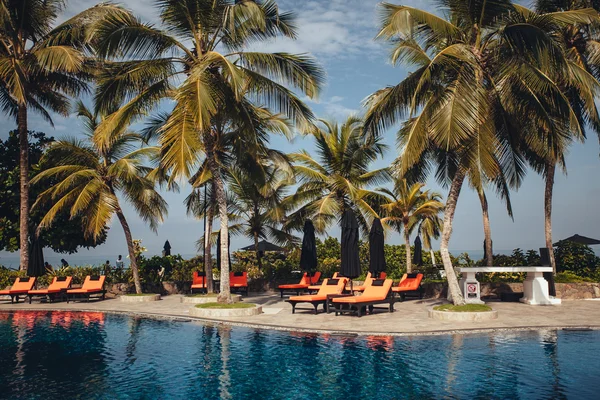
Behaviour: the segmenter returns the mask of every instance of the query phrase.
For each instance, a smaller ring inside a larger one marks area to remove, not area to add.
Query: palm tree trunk
[[[119,220],[122,226],[125,235],[130,261],[130,267],[132,271],[136,293],[141,295],[142,291],[142,288],[139,275],[139,270],[137,256],[135,253],[133,241],[130,228],[120,206],[117,206],[116,213]]]
[[[211,203],[206,209],[206,222],[204,240],[204,262],[205,270],[206,288],[208,293],[214,293],[214,286],[212,268],[212,261],[211,246],[210,239],[212,235],[213,216],[212,209],[212,201]],[[211,200],[212,200],[212,195],[211,196]]]
[[[20,235],[20,270],[27,270],[29,259],[29,158],[28,149],[29,151],[27,118],[27,106],[19,103],[17,120],[18,126],[20,153],[19,157],[20,169],[20,211],[19,215],[20,221],[19,231]]]
[[[410,238],[408,230],[406,229],[406,225],[404,225],[404,237],[405,241],[406,257],[406,264],[407,270],[406,268],[407,273],[411,273],[412,271],[411,249],[410,244]]]
[[[254,235],[254,246],[257,259],[257,264],[259,269],[262,270],[262,263],[259,248],[258,249],[259,243],[259,238],[258,233],[255,232]]]
[[[433,267],[436,263],[434,250],[432,249],[430,249],[430,255],[432,263],[432,265]]]
[[[556,266],[553,248],[552,233],[552,204],[553,190],[555,171],[555,163],[549,161],[546,166],[546,177],[544,205],[545,227],[545,242],[549,252],[550,264],[553,270],[553,273],[556,273]]]
[[[457,202],[465,176],[464,171],[458,170],[451,184],[444,213],[443,232],[442,230],[440,249],[443,264],[448,282],[448,299],[456,305],[461,305],[465,304],[451,260],[448,246],[452,231],[452,224]]]
[[[484,240],[485,253],[486,257],[485,261],[487,266],[489,267],[493,266],[493,253],[491,233],[491,229],[489,217],[489,211],[487,199],[485,193],[481,187],[477,191],[480,201],[482,209],[483,220]]]

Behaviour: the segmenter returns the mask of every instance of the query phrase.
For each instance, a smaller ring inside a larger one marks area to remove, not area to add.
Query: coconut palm
[[[565,76],[571,79],[560,79],[559,84],[564,94],[569,100],[580,126],[566,133],[549,130],[544,131],[545,135],[534,143],[524,143],[525,153],[531,166],[544,177],[545,183],[544,198],[545,242],[549,252],[551,265],[556,273],[556,264],[553,250],[552,229],[552,198],[556,167],[560,168],[566,173],[565,157],[572,142],[585,140],[585,129],[590,128],[600,135],[600,117],[594,100],[600,91],[600,35],[597,30],[597,25],[592,25],[585,21],[549,27],[549,31],[561,42],[566,58]],[[522,7],[520,11],[524,18],[540,18],[539,14],[548,15],[563,11],[575,13],[588,13],[591,9],[600,10],[600,5],[597,1],[583,0],[541,0],[536,2],[536,13]]]
[[[60,181],[41,193],[34,206],[40,203],[50,202],[54,204],[39,224],[41,228],[50,228],[55,217],[61,210],[70,209],[71,216],[81,216],[84,221],[84,233],[86,237],[97,237],[115,214],[124,230],[136,292],[142,294],[137,257],[131,231],[121,205],[121,199],[125,199],[136,210],[139,217],[147,223],[153,231],[157,231],[157,226],[167,214],[167,204],[156,190],[156,182],[166,179],[162,170],[144,164],[160,159],[160,147],[140,147],[142,143],[142,136],[126,129],[111,135],[111,139],[102,148],[97,145],[97,129],[102,119],[111,118],[95,114],[80,102],[78,106],[78,114],[83,120],[87,131],[84,139],[69,138],[53,142],[43,157],[50,167],[36,175],[31,183],[51,178]]]
[[[173,97],[175,105],[161,132],[161,143],[163,147],[163,165],[172,171],[174,178],[189,177],[204,158],[215,182],[215,196],[218,204],[221,229],[221,290],[218,301],[230,302],[227,229],[228,225],[224,175],[217,151],[221,136],[231,131],[242,131],[246,134],[254,134],[253,125],[258,118],[254,105],[265,106],[290,118],[300,126],[307,125],[314,116],[290,88],[311,97],[316,97],[322,84],[324,73],[309,56],[248,51],[251,44],[282,36],[290,38],[297,37],[292,13],[280,12],[275,1],[193,0],[156,0],[164,31],[142,23],[131,15],[116,18],[103,25],[98,53],[104,57],[126,57],[126,61],[109,63],[99,87],[98,97],[101,101],[100,110],[124,99],[130,99],[113,118],[105,121],[102,127],[103,135],[98,138],[100,147],[117,125],[130,123],[140,111],[147,111],[165,96]],[[246,143],[258,142],[251,137]]]
[[[423,221],[428,218],[436,218],[442,211],[444,206],[441,201],[441,195],[427,191],[423,191],[424,183],[414,183],[411,186],[405,178],[394,180],[394,186],[392,191],[384,188],[379,190],[387,196],[386,203],[381,205],[383,217],[382,223],[396,229],[400,233],[402,230],[405,242],[407,274],[412,272],[410,235],[417,226]]]
[[[20,269],[28,269],[28,234],[29,208],[28,117],[30,112],[38,113],[52,125],[51,111],[67,116],[70,108],[68,96],[76,96],[87,88],[83,80],[88,78],[85,49],[94,26],[94,21],[114,11],[116,7],[109,4],[101,4],[81,13],[53,28],[58,15],[64,10],[66,0],[0,0],[0,92],[0,106],[5,113],[16,119],[19,134],[20,152]]]
[[[418,231],[420,236],[423,238],[423,244],[425,249],[429,250],[431,258],[432,266],[435,266],[436,264],[435,254],[432,245],[432,238],[437,240],[440,236],[443,223],[442,219],[437,215],[430,216],[424,217],[420,223]]]
[[[541,127],[556,131],[577,129],[578,122],[569,103],[555,81],[551,79],[565,65],[560,45],[547,30],[549,26],[558,26],[568,21],[588,21],[595,18],[591,13],[558,13],[541,18],[525,20],[519,10],[508,0],[479,0],[468,2],[441,0],[441,5],[447,10],[448,19],[410,7],[384,4],[382,26],[379,36],[393,42],[392,62],[406,61],[418,68],[398,85],[379,90],[367,99],[369,110],[365,119],[366,130],[376,134],[408,117],[398,133],[401,155],[396,172],[401,176],[417,168],[425,175],[435,166],[438,180],[451,182],[446,203],[440,249],[449,285],[449,295],[456,305],[464,303],[452,265],[448,248],[455,208],[465,177],[469,176],[469,180],[483,182],[496,179],[502,173],[517,187],[523,173],[523,164],[517,144],[522,140],[529,141],[538,136]]]
[[[290,155],[290,159],[294,162],[294,172],[300,184],[295,194],[289,196],[285,201],[286,207],[298,207],[290,216],[286,224],[288,228],[301,229],[306,218],[312,219],[317,232],[322,233],[335,221],[339,220],[346,209],[351,209],[355,212],[362,230],[366,234],[373,218],[378,217],[375,204],[382,199],[381,195],[369,188],[390,179],[387,169],[370,170],[371,164],[384,154],[386,147],[380,140],[364,133],[362,118],[350,116],[341,124],[326,120],[320,120],[323,127],[315,127],[308,133],[315,138],[316,149],[314,156],[305,150]]]
[[[253,240],[259,268],[262,268],[260,253],[258,247],[260,239],[271,240],[280,245],[293,245],[297,243],[297,238],[281,227],[287,213],[283,201],[289,187],[293,182],[293,177],[269,165],[265,165],[266,176],[262,179],[258,180],[250,174],[238,167],[233,168],[228,171],[229,191],[236,200],[232,205],[233,211],[240,223],[234,229],[241,231],[246,237]]]

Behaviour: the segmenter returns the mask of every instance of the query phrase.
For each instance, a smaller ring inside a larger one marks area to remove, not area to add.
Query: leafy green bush
[[[600,258],[596,256],[592,249],[588,246],[568,241],[560,241],[555,248],[555,256],[557,268],[557,272],[563,272],[567,271],[584,278],[596,278],[600,262]]]
[[[591,278],[579,276],[571,272],[565,271],[567,272],[560,272],[556,274],[555,278],[555,282],[558,283],[573,283],[592,282],[596,282],[599,280]]]

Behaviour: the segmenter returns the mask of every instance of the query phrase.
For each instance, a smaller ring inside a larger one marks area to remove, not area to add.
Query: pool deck
[[[374,314],[361,317],[320,313],[314,316],[311,304],[301,304],[296,307],[296,314],[291,314],[291,306],[280,299],[278,294],[252,294],[243,301],[260,304],[263,308],[263,314],[249,317],[232,317],[216,319],[202,319],[209,323],[218,323],[293,331],[344,334],[409,336],[427,334],[472,333],[493,330],[515,330],[581,328],[600,329],[600,301],[582,300],[565,301],[559,306],[531,306],[519,303],[487,302],[493,309],[498,311],[498,319],[489,321],[475,322],[454,322],[434,320],[428,317],[428,309],[435,304],[440,304],[440,300],[408,300],[395,304],[395,313],[390,313],[384,310],[376,310]],[[148,317],[197,319],[189,316],[189,310],[194,304],[181,303],[180,295],[171,295],[154,302],[126,303],[116,299],[107,299],[103,301],[42,303],[35,301],[31,304],[21,302],[16,304],[0,300],[0,312],[19,310],[44,310],[109,312],[124,313]]]

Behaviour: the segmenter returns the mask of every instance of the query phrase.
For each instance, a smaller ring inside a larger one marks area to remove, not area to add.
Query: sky
[[[326,86],[318,101],[308,100],[308,104],[319,117],[341,120],[351,114],[364,112],[361,105],[366,96],[379,89],[399,82],[411,71],[403,66],[392,66],[388,60],[388,45],[374,40],[378,30],[378,0],[311,0],[307,1],[279,0],[279,9],[296,13],[299,29],[297,40],[278,40],[263,45],[262,50],[312,54],[328,72]],[[591,135],[585,144],[574,144],[567,158],[568,176],[558,172],[556,179],[553,214],[553,237],[555,241],[577,233],[587,236],[600,237],[600,214],[594,211],[593,205],[600,196],[600,164],[598,139]],[[511,194],[514,212],[514,222],[506,213],[504,205],[489,190],[490,218],[495,252],[505,252],[514,248],[535,249],[544,246],[544,183],[540,176],[529,170],[521,188]],[[169,204],[169,216],[155,235],[137,216],[130,206],[124,206],[134,237],[141,239],[149,254],[160,254],[165,240],[169,240],[174,252],[188,255],[196,252],[195,242],[202,234],[202,222],[187,216],[183,202],[191,188],[183,184],[180,193],[163,193]],[[451,252],[481,251],[483,239],[481,208],[476,194],[465,184],[458,202],[450,245]],[[31,130],[39,130],[57,138],[83,131],[75,115],[65,118],[56,115],[54,128],[35,115],[31,115],[29,122]],[[122,230],[115,218],[112,223],[106,243],[94,249],[80,251],[79,255],[115,257],[127,253]],[[144,20],[159,24],[153,0],[127,0],[124,4]],[[313,148],[310,138],[297,137],[291,143],[281,138],[272,138],[272,146],[288,152],[304,148],[310,152]],[[391,130],[383,137],[389,148],[383,159],[374,164],[373,168],[387,166],[398,154],[395,142],[396,130]],[[97,0],[69,0],[63,19],[96,4]],[[406,0],[400,4],[417,7],[439,14],[435,1],[429,0]],[[16,128],[15,121],[0,114],[0,138],[5,139],[9,131]],[[232,250],[249,244],[249,240],[242,237],[232,237]],[[441,193],[445,197],[447,192],[431,179],[427,183],[427,188]],[[401,239],[397,232],[387,236],[388,243],[400,243]],[[339,237],[339,229],[333,227],[327,234]],[[10,253],[0,252],[0,259],[10,257]]]

